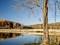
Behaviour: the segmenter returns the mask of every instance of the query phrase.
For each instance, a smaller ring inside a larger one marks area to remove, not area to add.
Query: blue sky
[[[30,24],[38,24],[44,22],[42,21],[43,19],[42,19],[42,12],[37,9],[36,9],[37,13],[33,14],[32,13],[31,14],[29,14],[29,11],[25,10],[23,13],[21,13],[21,9],[19,8],[17,9],[12,8],[12,6],[15,3],[14,0],[0,0],[0,19],[5,19],[5,20],[13,21],[13,22],[18,22],[18,23],[21,23],[26,25],[30,25]],[[50,24],[51,23],[54,22],[54,15],[55,13],[54,13],[54,5],[52,5],[52,9],[49,9],[49,11],[48,11],[48,19]],[[60,22],[60,16],[59,16],[60,14],[57,8],[57,19],[56,20],[57,22]],[[52,3],[54,2],[54,0],[51,0],[49,1],[50,2]],[[41,19],[41,21],[39,21],[39,17]],[[51,16],[51,15],[53,15]],[[52,9],[53,9],[53,10]]]

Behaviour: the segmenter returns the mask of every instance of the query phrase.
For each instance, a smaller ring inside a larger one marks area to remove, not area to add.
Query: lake
[[[41,39],[42,41],[42,36],[40,36],[29,34],[23,34],[23,35],[15,37],[16,38],[11,38],[3,40],[0,40],[0,45],[21,45],[27,43],[35,42],[38,43]]]

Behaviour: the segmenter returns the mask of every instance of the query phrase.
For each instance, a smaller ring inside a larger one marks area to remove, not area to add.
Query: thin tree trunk
[[[43,43],[40,45],[48,45],[48,40],[49,36],[48,25],[48,0],[43,0]]]

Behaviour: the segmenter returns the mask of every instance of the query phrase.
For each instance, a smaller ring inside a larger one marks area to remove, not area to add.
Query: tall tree
[[[43,45],[48,45],[48,42],[49,38],[48,40],[49,36],[48,25],[48,0],[43,0]]]
[[[49,36],[48,25],[48,0],[43,0],[43,8],[41,8],[43,13],[43,43],[40,45],[48,45],[48,42],[49,38],[48,40]],[[40,7],[40,6],[39,2],[42,0],[22,0],[20,3],[16,4],[15,8],[16,7],[23,6],[27,8],[28,10],[28,8],[32,11],[35,6]]]

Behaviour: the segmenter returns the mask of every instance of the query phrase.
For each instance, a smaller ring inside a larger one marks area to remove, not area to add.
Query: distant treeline
[[[43,24],[37,24],[33,25],[25,26],[19,23],[8,21],[4,20],[0,20],[0,29],[43,29]],[[60,22],[58,23],[56,23],[48,24],[48,28],[51,29],[60,29]]]
[[[1,28],[4,29],[15,28],[21,28],[22,27],[21,24],[17,23],[4,20],[0,20],[0,30]]]
[[[51,23],[53,24],[48,24],[48,29],[60,29],[60,23]],[[43,29],[43,24],[37,24],[35,25],[29,25],[34,29]]]
[[[15,22],[8,21],[4,20],[0,20],[0,29],[32,29],[32,27],[26,26],[23,25]]]

